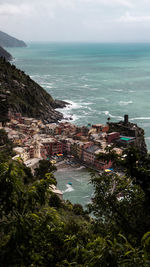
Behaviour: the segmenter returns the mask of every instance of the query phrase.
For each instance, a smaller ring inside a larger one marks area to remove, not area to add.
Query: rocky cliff
[[[3,57],[8,61],[12,60],[12,57],[10,53],[9,53],[4,49],[0,46],[0,57]]]
[[[0,46],[5,47],[25,47],[27,46],[24,41],[20,40],[17,39],[1,31],[0,32]]]
[[[2,58],[0,58],[0,121],[7,121],[7,116],[8,110],[12,112],[20,112],[24,116],[36,118],[41,120],[46,123],[55,122],[63,118],[63,115],[59,112],[54,109],[56,108],[60,108],[64,107],[67,103],[57,100],[56,101],[39,85],[35,82],[27,75],[22,71],[18,69],[13,65],[6,61]]]

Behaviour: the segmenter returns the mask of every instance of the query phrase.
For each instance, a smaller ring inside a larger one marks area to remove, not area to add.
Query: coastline
[[[61,161],[56,163],[55,165],[57,169],[57,171],[61,171],[62,169],[64,172],[65,168],[66,170],[70,169],[68,170],[73,170],[84,169],[82,168],[86,169],[87,168],[78,162],[74,160],[72,162],[68,163],[68,159],[65,159]]]

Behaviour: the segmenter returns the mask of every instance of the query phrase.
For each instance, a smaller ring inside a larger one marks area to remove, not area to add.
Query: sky
[[[150,42],[150,0],[0,0],[0,30],[25,41],[33,41],[72,42]]]

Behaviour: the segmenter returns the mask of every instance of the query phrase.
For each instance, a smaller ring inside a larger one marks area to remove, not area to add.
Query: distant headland
[[[9,47],[25,47],[27,46],[25,42],[9,35],[8,34],[1,31],[0,32],[0,57],[6,58],[4,59],[7,61],[11,61],[13,58],[11,54],[4,49],[4,48]]]
[[[0,46],[5,47],[25,47],[27,46],[25,42],[9,35],[10,34],[5,33],[1,31],[0,32]]]

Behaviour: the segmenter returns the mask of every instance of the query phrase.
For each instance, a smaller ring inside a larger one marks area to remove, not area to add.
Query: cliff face
[[[22,113],[23,116],[31,117],[39,119],[46,123],[55,122],[63,118],[63,115],[59,112],[54,109],[56,108],[60,108],[64,107],[67,103],[60,101],[56,101],[40,86],[35,82],[27,75],[22,71],[18,69],[13,65],[6,61],[2,58],[0,58],[0,121],[4,121],[7,120],[7,114],[8,110],[12,112],[17,112]]]
[[[24,44],[26,43],[13,37],[1,31],[0,32],[0,46],[5,47],[25,47],[28,45]]]
[[[10,53],[9,53],[4,49],[0,46],[0,57],[3,57],[8,61],[12,60],[12,57]]]

